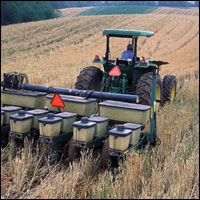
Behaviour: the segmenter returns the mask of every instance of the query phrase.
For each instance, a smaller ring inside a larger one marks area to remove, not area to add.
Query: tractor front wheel
[[[176,77],[172,75],[165,75],[163,81],[163,87],[164,91],[163,92],[164,99],[164,103],[169,102],[171,102],[175,100],[176,93],[176,89],[177,85]]]
[[[103,75],[102,71],[98,68],[94,66],[89,66],[89,67],[82,68],[84,69],[80,72],[80,74],[77,78],[77,80],[75,84],[75,89],[82,90],[92,90],[99,91],[101,90],[101,86],[102,76]]]

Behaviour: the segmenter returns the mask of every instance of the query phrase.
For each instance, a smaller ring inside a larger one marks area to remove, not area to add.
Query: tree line
[[[17,23],[28,22],[42,20],[50,19],[54,18],[59,17],[59,12],[58,12],[46,1],[1,1],[1,25],[5,25]]]

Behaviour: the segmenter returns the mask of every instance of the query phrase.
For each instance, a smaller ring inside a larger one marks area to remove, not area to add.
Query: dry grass
[[[102,30],[108,28],[119,28],[155,31],[155,36],[151,38],[139,38],[138,51],[139,56],[150,57],[154,60],[162,60],[170,63],[161,69],[162,78],[165,74],[175,74],[178,79],[178,90],[176,102],[165,106],[158,114],[158,135],[162,142],[161,145],[151,151],[145,151],[141,154],[132,152],[125,163],[121,165],[122,173],[117,176],[115,182],[110,172],[97,170],[98,162],[89,155],[85,160],[84,155],[80,162],[75,162],[68,167],[59,164],[49,165],[45,158],[44,153],[37,150],[35,154],[31,153],[28,144],[22,155],[13,160],[11,155],[13,146],[9,146],[1,151],[1,198],[22,198],[27,199],[34,198],[59,198],[131,198],[140,199],[144,198],[153,199],[165,198],[174,199],[186,198],[193,199],[199,199],[199,69],[199,20],[198,16],[148,14],[144,15],[96,16],[87,17],[65,18],[7,26],[2,27],[1,42],[1,77],[4,72],[15,71],[27,73],[31,84],[51,85],[59,87],[73,88],[79,71],[85,66],[92,65],[92,60],[95,54],[104,55],[105,51],[105,39],[102,35]],[[123,40],[113,39],[111,43],[112,57],[119,57],[122,50],[126,48],[127,43]]]

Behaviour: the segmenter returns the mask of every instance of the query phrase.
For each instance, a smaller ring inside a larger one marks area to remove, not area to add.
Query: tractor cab
[[[109,63],[109,55],[110,51],[109,42],[110,37],[126,38],[130,38],[132,40],[131,43],[133,48],[132,49],[134,55],[132,63],[135,64],[137,56],[137,44],[138,36],[143,36],[150,37],[154,35],[154,33],[149,31],[144,31],[132,30],[114,29],[107,29],[103,31],[103,35],[107,37],[107,43],[106,48],[105,61]],[[123,64],[123,61],[122,62]]]
[[[133,47],[133,49],[132,50],[134,55],[132,63],[135,64],[135,63],[137,59],[137,45],[138,37],[141,36],[150,37],[154,35],[154,33],[149,31],[130,30],[119,29],[105,29],[103,32],[103,36],[105,36],[107,37],[106,50],[105,57],[103,57],[103,59],[105,62],[106,63],[113,63],[116,61],[109,59],[110,55],[110,39],[111,37],[124,38],[129,38],[131,39],[131,43]],[[122,59],[117,58],[116,60],[117,63],[117,59],[119,63],[124,63],[124,60]],[[130,60],[126,60],[129,61],[127,64],[128,64],[129,66]],[[95,58],[96,60],[96,57]]]
[[[130,30],[116,29],[107,29],[103,31],[103,35],[107,37],[106,50],[105,56],[100,61],[99,56],[95,56],[93,63],[99,63],[103,64],[105,73],[104,75],[106,80],[109,77],[113,77],[112,83],[115,85],[118,85],[117,87],[113,86],[109,86],[109,91],[112,92],[126,93],[126,88],[129,86],[136,85],[138,81],[143,74],[147,72],[152,71],[152,67],[156,67],[149,62],[143,57],[141,60],[137,55],[137,45],[138,37],[141,36],[150,37],[154,35],[154,33],[149,31]],[[132,51],[133,55],[132,59],[125,59],[117,58],[113,61],[110,57],[111,52],[110,51],[110,38],[112,37],[123,38],[127,38],[131,39]],[[114,75],[112,74],[113,70],[117,70],[121,72],[119,73],[114,73]],[[120,86],[119,82],[122,82],[123,87],[118,87]],[[141,70],[141,68],[143,69],[145,70]]]

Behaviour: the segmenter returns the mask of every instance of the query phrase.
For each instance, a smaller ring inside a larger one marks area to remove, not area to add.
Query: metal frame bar
[[[108,137],[108,134],[105,134],[104,136],[96,138],[93,140],[89,142],[84,143],[86,142],[84,142],[73,140],[73,146],[81,148],[89,148],[98,147],[103,145],[103,141]]]
[[[66,142],[70,140],[73,134],[73,132],[68,133],[62,132],[61,133],[61,134],[57,136],[51,137],[43,136],[39,136],[39,141],[43,143],[53,143],[62,142]]]
[[[27,135],[29,139],[31,139],[35,138],[39,136],[39,130],[37,129],[32,129],[31,131],[26,133],[20,134],[21,133],[11,132],[10,130],[9,134],[9,137],[16,138],[14,139],[24,140],[24,139]]]
[[[55,93],[67,95],[78,96],[89,98],[94,98],[102,100],[111,100],[128,102],[133,103],[138,103],[139,99],[139,96],[137,95],[121,94],[117,93],[101,92],[89,90],[80,90],[72,89],[60,88],[43,86],[30,84],[22,84],[20,88],[21,89],[29,90],[33,91],[37,91],[49,93]]]
[[[106,50],[106,56],[105,54],[106,58],[105,56],[106,59],[106,63],[108,63],[109,57],[109,51],[110,53],[109,44],[109,36],[107,36]]]
[[[137,42],[138,38],[135,38],[134,53],[135,59],[137,56]]]
[[[152,84],[152,88],[151,101],[151,107],[150,128],[150,143],[153,145],[155,145],[155,140],[157,136],[156,129],[157,129],[156,124],[156,77],[155,79],[156,72],[156,68],[153,68]]]

